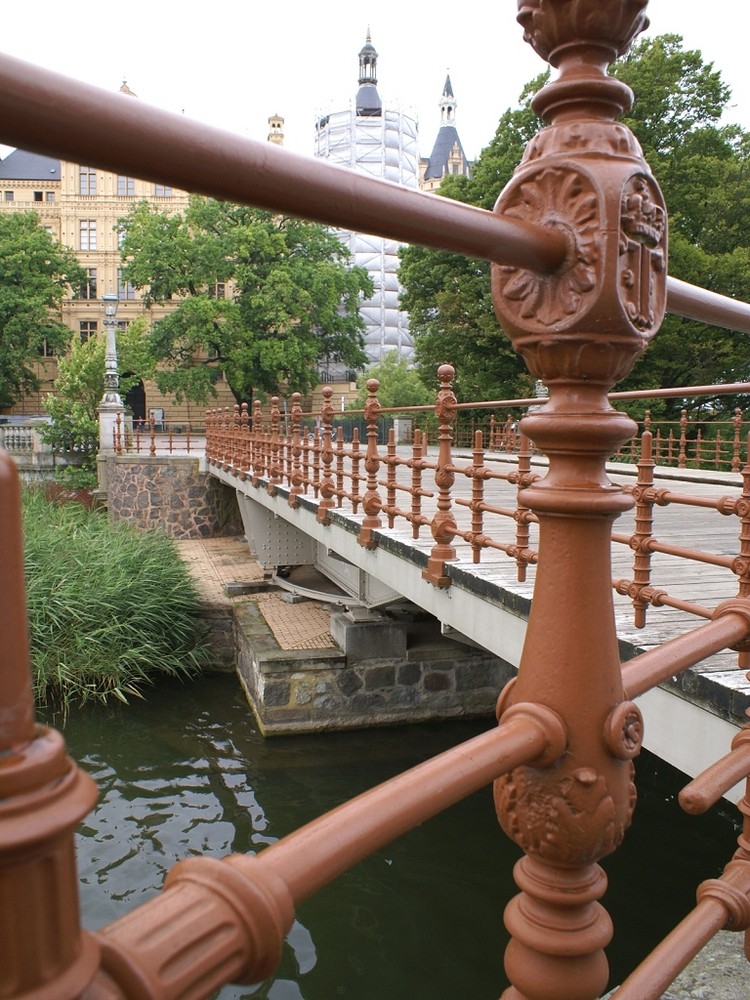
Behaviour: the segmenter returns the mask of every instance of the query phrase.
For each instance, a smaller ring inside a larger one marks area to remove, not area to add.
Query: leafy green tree
[[[27,393],[38,390],[39,384],[33,365],[45,347],[61,351],[68,343],[70,332],[56,314],[62,299],[69,289],[82,283],[85,276],[73,253],[64,247],[43,228],[35,212],[0,214],[0,407],[10,406]]]
[[[106,344],[105,338],[91,338],[84,343],[74,340],[68,353],[58,359],[58,376],[55,383],[56,394],[48,394],[45,400],[45,408],[54,421],[50,426],[41,429],[41,434],[47,442],[60,449],[80,448],[84,457],[84,467],[94,470],[99,441],[98,408],[103,394]],[[123,397],[140,379],[153,377],[155,365],[144,337],[145,319],[138,318],[117,334],[118,368],[134,374],[120,377],[120,392]]]
[[[399,278],[404,290],[401,306],[409,312],[411,331],[415,337],[416,355],[424,376],[434,383],[436,368],[448,361],[456,368],[455,392],[464,401],[529,395],[534,383],[497,321],[491,301],[489,263],[457,254],[411,246],[401,252]],[[545,73],[528,83],[520,96],[520,108],[507,110],[501,118],[494,138],[475,163],[472,178],[450,175],[441,183],[439,194],[491,210],[503,186],[507,183],[520,159],[526,144],[538,130],[540,121],[530,106],[531,96],[546,83],[549,74]]]
[[[634,90],[635,104],[625,120],[642,144],[648,162],[663,189],[670,216],[670,275],[743,300],[750,300],[750,253],[746,241],[750,223],[750,136],[737,127],[720,123],[731,95],[719,72],[697,52],[684,50],[680,36],[668,35],[640,42],[611,71]],[[424,369],[448,359],[457,367],[457,392],[462,399],[528,394],[531,387],[496,322],[489,293],[489,266],[466,258],[418,248],[405,249],[400,276],[406,290],[403,301],[410,314],[418,358]],[[750,377],[750,356],[744,336],[670,315],[621,388],[642,388],[740,381]],[[471,179],[447,178],[439,193],[490,209],[522,155],[524,145],[540,125],[530,106],[530,98],[544,80],[536,79],[523,90],[518,109],[504,112],[492,143],[481,154]],[[718,406],[734,406],[734,399],[717,397]],[[662,409],[667,412],[681,404],[664,402]]]
[[[366,384],[369,379],[374,378],[380,382],[378,397],[381,407],[388,408],[427,405],[434,404],[438,384],[435,379],[435,387],[432,391],[421,381],[418,371],[409,365],[405,358],[396,351],[389,351],[381,363],[372,366],[358,378],[358,393],[349,408],[362,409],[368,396]]]
[[[219,377],[224,377],[238,401],[251,399],[253,389],[277,393],[286,383],[304,392],[317,381],[317,363],[324,359],[356,368],[366,363],[362,346],[364,325],[359,313],[360,300],[373,292],[371,282],[364,269],[349,266],[349,253],[330,231],[320,225],[275,215],[261,210],[194,196],[184,216],[153,212],[145,202],[135,207],[128,217],[120,221],[125,280],[146,291],[146,304],[179,298],[177,306],[168,316],[155,322],[147,339],[159,366],[155,377],[161,391],[197,402],[207,402]]]
[[[705,63],[700,52],[683,50],[681,36],[666,35],[641,41],[613,69],[614,74],[630,86],[635,95],[634,107],[625,121],[634,132],[663,191],[670,219],[669,272],[673,277],[742,299],[750,299],[750,255],[746,249],[750,212],[750,137],[737,127],[720,124],[731,93],[713,64]],[[642,388],[741,381],[750,376],[750,359],[745,338],[740,334],[668,315],[645,355],[637,363],[622,388]],[[659,408],[671,416],[682,404],[678,401],[663,403]],[[735,400],[717,396],[718,408],[734,406]]]

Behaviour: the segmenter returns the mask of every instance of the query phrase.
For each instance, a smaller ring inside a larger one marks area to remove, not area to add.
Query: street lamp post
[[[107,293],[102,298],[104,309],[104,323],[106,339],[104,385],[104,392],[98,408],[100,433],[99,438],[99,457],[98,464],[100,489],[106,489],[106,456],[115,453],[115,431],[119,415],[121,420],[125,410],[119,391],[119,379],[116,340],[116,317],[119,299],[115,293]]]

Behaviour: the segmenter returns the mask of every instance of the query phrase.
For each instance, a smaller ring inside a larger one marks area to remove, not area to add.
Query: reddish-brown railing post
[[[302,455],[303,451],[301,437],[301,421],[302,417],[301,396],[300,392],[293,392],[292,397],[291,417],[292,425],[292,463],[291,486],[288,502],[291,507],[297,507],[299,503],[299,496],[302,495],[304,478],[302,464]]]
[[[733,423],[733,443],[731,465],[732,472],[738,472],[742,466],[740,451],[741,443],[742,410],[738,407],[734,410]]]
[[[321,498],[316,515],[319,522],[325,524],[330,522],[328,511],[336,506],[333,499],[336,489],[332,471],[334,455],[332,444],[332,425],[334,410],[331,401],[332,387],[328,385],[323,388],[323,403],[320,416],[323,433],[323,441],[321,454],[322,466],[322,474],[320,484],[320,492]]]
[[[516,557],[517,575],[518,582],[525,582],[527,573],[529,547],[530,543],[530,524],[534,516],[522,500],[522,491],[529,487],[538,476],[531,473],[531,443],[526,435],[521,432],[518,447],[518,458],[517,481],[518,490],[516,510],[514,516],[516,524],[516,541],[517,553]]]
[[[367,427],[367,444],[364,464],[366,475],[366,487],[362,502],[364,516],[358,538],[358,543],[366,548],[376,548],[377,540],[372,532],[383,526],[379,515],[383,505],[378,490],[379,455],[378,450],[378,424],[381,408],[377,395],[380,382],[376,379],[369,379],[366,384],[368,395],[364,408],[364,415]]]
[[[345,494],[345,452],[344,431],[343,426],[339,424],[336,430],[336,442],[335,446],[336,462],[336,501],[338,508],[342,507]]]
[[[633,602],[635,627],[644,628],[646,624],[646,614],[649,602],[643,591],[650,585],[651,565],[651,552],[649,543],[653,536],[653,513],[654,499],[653,492],[655,464],[652,457],[652,435],[649,430],[642,435],[641,448],[641,455],[638,465],[638,479],[633,495],[636,502],[635,511],[635,528],[631,543],[634,552],[633,573],[633,586],[629,593]]]
[[[534,49],[559,70],[559,77],[535,96],[533,107],[550,125],[531,141],[519,168],[500,196],[495,211],[564,231],[569,241],[568,261],[556,272],[540,275],[518,268],[493,265],[493,299],[500,321],[534,376],[550,388],[548,403],[522,419],[522,429],[549,459],[548,474],[520,493],[523,501],[539,518],[540,538],[535,590],[517,682],[498,705],[501,721],[509,703],[540,702],[560,715],[569,734],[566,754],[549,769],[521,767],[495,783],[495,798],[501,826],[526,852],[514,871],[521,893],[506,908],[505,922],[512,936],[504,961],[511,984],[503,1000],[594,1000],[604,992],[609,974],[603,949],[611,938],[611,922],[599,901],[607,882],[598,860],[617,848],[631,819],[634,802],[631,759],[639,750],[642,724],[638,708],[624,698],[611,588],[610,534],[613,519],[633,502],[606,478],[606,460],[635,432],[634,422],[610,408],[607,391],[628,373],[660,325],[666,302],[666,214],[663,198],[630,132],[614,120],[631,106],[630,89],[607,75],[607,67],[645,26],[644,0],[625,0],[603,6],[600,0],[521,0],[518,17]]]
[[[99,966],[99,948],[81,928],[74,842],[75,827],[94,805],[97,795],[95,783],[67,757],[64,741],[58,732],[35,723],[31,686],[18,473],[11,457],[0,451],[0,591],[3,596],[3,612],[0,618],[0,647],[3,651],[0,678],[0,894],[3,916],[3,932],[0,936],[0,990],[3,996],[73,1000],[83,994]]]
[[[396,456],[395,430],[393,427],[389,429],[386,451],[386,500],[385,509],[388,519],[388,527],[393,528],[395,522],[396,510],[396,489],[397,479]]]
[[[425,449],[422,430],[416,429],[413,436],[410,466],[412,471],[411,482],[411,503],[410,516],[412,527],[412,537],[415,539],[419,538],[420,528],[424,521],[422,513],[422,497],[426,492],[422,486],[422,478]]]
[[[241,406],[240,431],[240,465],[239,472],[240,478],[244,480],[248,478],[251,466],[250,462],[251,446],[250,416],[247,402],[243,402]]]
[[[481,539],[483,532],[483,511],[482,506],[484,498],[484,475],[486,471],[484,464],[484,458],[483,435],[481,431],[476,431],[474,435],[471,472],[472,480],[471,513],[471,535],[472,561],[476,564],[480,563],[481,549]]]
[[[434,542],[428,561],[427,567],[422,574],[422,578],[439,587],[449,587],[452,581],[445,571],[445,563],[456,558],[456,550],[451,543],[455,535],[456,524],[452,511],[451,491],[455,478],[452,462],[451,446],[452,442],[452,424],[455,419],[457,402],[451,386],[456,371],[451,365],[445,364],[440,366],[437,373],[440,384],[435,405],[435,411],[438,422],[438,452],[435,482],[438,489],[437,511],[432,519],[431,526]]]
[[[685,468],[687,460],[687,410],[682,408],[679,424],[680,431],[679,436],[678,468]]]
[[[735,513],[740,518],[739,551],[733,569],[738,578],[738,596],[742,598],[750,598],[750,433],[746,440],[746,451],[747,459],[742,471],[742,493],[734,506]],[[739,666],[743,669],[750,667],[750,652],[747,648],[747,643],[743,643],[739,648]]]
[[[156,453],[156,443],[155,418],[152,410],[149,415],[149,439],[150,443],[149,448],[149,454],[153,457]]]
[[[282,479],[281,472],[280,449],[280,419],[279,396],[273,396],[271,400],[270,456],[269,461],[269,481],[267,485],[267,492],[271,495],[275,495],[278,486]]]
[[[257,488],[260,478],[264,475],[265,469],[264,438],[262,405],[260,400],[256,398],[253,403],[252,435],[253,443],[252,468],[252,485]]]
[[[352,431],[351,454],[351,494],[350,498],[352,505],[352,513],[357,514],[362,499],[360,492],[360,466],[361,458],[359,429],[356,425]]]
[[[240,436],[241,428],[241,409],[239,404],[235,403],[233,407],[231,423],[229,433],[229,456],[228,460],[230,469],[235,474],[240,470],[240,448],[241,440]]]

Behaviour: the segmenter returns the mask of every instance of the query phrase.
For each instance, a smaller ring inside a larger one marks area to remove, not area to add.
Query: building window
[[[97,298],[97,272],[96,268],[87,268],[87,279],[80,287],[79,297],[82,299],[92,300]]]
[[[56,201],[55,200],[55,192],[53,191],[47,191],[46,194],[46,201],[51,203]]]
[[[97,233],[96,229],[97,225],[96,220],[79,220],[79,249],[82,251],[92,251],[97,249]]]
[[[225,283],[221,282],[216,282],[209,290],[210,297],[217,299],[225,299]]]
[[[79,321],[80,341],[84,345],[89,339],[97,337],[97,321],[86,320],[86,321]]]
[[[10,202],[14,201],[14,192],[11,190],[5,190],[4,193],[4,199],[6,202]]]
[[[33,200],[36,202],[42,202],[43,200],[43,192],[41,191],[34,191],[33,194]]]
[[[122,270],[118,269],[118,295],[120,300],[134,300],[136,297],[135,287],[129,282],[123,282]]]
[[[155,186],[155,197],[173,197],[172,187],[167,185],[160,184],[156,183]]]
[[[86,166],[79,166],[79,194],[85,196],[91,196],[96,194],[96,173],[94,168]]]
[[[119,175],[117,179],[117,192],[119,197],[130,197],[135,195],[135,178]]]
[[[44,338],[38,348],[37,352],[39,356],[44,357],[51,357],[55,356],[55,349],[48,342]]]

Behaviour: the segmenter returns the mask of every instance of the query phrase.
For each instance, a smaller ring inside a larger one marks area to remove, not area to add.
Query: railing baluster
[[[250,433],[250,416],[247,402],[246,401],[241,404],[240,426],[239,461],[238,475],[242,480],[246,480],[251,467],[250,462],[250,452],[251,448]]]
[[[412,538],[419,539],[420,529],[425,520],[422,514],[422,498],[423,492],[422,483],[423,463],[425,448],[423,430],[415,429],[412,444],[411,468],[412,472],[411,481],[411,508]]]
[[[654,499],[653,492],[655,464],[652,457],[652,433],[646,432],[642,435],[641,456],[638,466],[638,479],[633,494],[636,501],[635,512],[635,529],[631,543],[634,552],[633,571],[633,588],[630,592],[634,610],[634,623],[636,628],[644,628],[646,624],[646,613],[650,603],[643,595],[643,591],[650,585],[651,575],[651,551],[648,544],[653,536],[653,515]]]
[[[280,419],[279,396],[273,396],[271,400],[271,414],[269,470],[269,480],[266,491],[271,495],[275,495],[279,484],[282,480],[280,458]]]
[[[531,473],[531,442],[525,434],[521,433],[519,440],[518,465],[517,472],[517,491],[515,519],[516,525],[516,540],[517,552],[516,556],[517,578],[518,582],[526,582],[527,568],[530,559],[530,525],[536,518],[522,500],[522,492],[531,485],[537,476]]]
[[[741,442],[742,410],[738,407],[734,410],[733,423],[733,428],[734,432],[733,439],[733,445],[731,465],[732,472],[738,472],[742,465],[740,452]]]
[[[386,450],[386,501],[384,509],[387,515],[389,528],[393,528],[395,521],[395,514],[397,506],[396,501],[396,478],[397,474],[396,463],[395,429],[390,428],[388,434],[388,440]]]
[[[451,543],[455,535],[456,523],[452,512],[451,491],[455,478],[453,470],[451,450],[452,436],[452,426],[456,413],[456,398],[452,390],[452,381],[456,371],[452,366],[445,364],[440,366],[437,373],[440,383],[435,406],[435,410],[438,421],[438,455],[435,482],[438,489],[437,512],[432,519],[431,526],[434,542],[426,568],[422,575],[424,579],[436,586],[449,587],[452,579],[446,574],[445,562],[456,559],[456,550]]]
[[[302,416],[301,397],[300,392],[293,392],[292,397],[291,417],[292,423],[292,465],[291,488],[288,500],[290,507],[299,507],[299,497],[303,492],[304,473],[301,460],[303,452],[301,437],[301,420]]]
[[[481,555],[481,544],[480,540],[483,534],[483,512],[482,505],[484,498],[484,474],[486,470],[484,464],[484,457],[483,436],[481,431],[477,431],[474,436],[474,446],[472,452],[472,466],[471,470],[472,484],[471,513],[471,537],[472,559],[473,563],[479,564]]]
[[[343,500],[345,496],[345,453],[344,432],[343,427],[339,424],[336,431],[336,444],[335,448],[336,460],[336,506],[340,509],[343,505]]]
[[[366,384],[368,395],[364,408],[364,415],[367,426],[367,445],[364,465],[367,476],[366,487],[362,502],[364,516],[358,537],[359,544],[368,549],[377,547],[377,539],[374,534],[374,530],[383,527],[379,515],[383,505],[377,487],[378,483],[379,459],[377,440],[378,436],[378,424],[381,408],[377,395],[380,383],[377,379],[369,379]]]
[[[320,490],[321,498],[317,512],[317,520],[323,524],[330,524],[330,519],[327,512],[335,506],[333,498],[336,490],[332,472],[332,467],[334,455],[332,445],[332,424],[334,413],[331,401],[332,387],[328,385],[323,388],[323,402],[320,415],[323,438],[321,458],[322,458],[322,475],[320,483]]]
[[[361,481],[360,468],[361,458],[360,445],[359,428],[355,426],[352,431],[351,456],[351,493],[352,513],[357,514],[362,498],[360,492],[360,485]]]
[[[678,468],[685,468],[687,460],[687,413],[686,409],[682,409],[679,425],[680,428],[679,443]]]
[[[253,404],[253,420],[252,424],[253,440],[252,484],[257,487],[265,471],[264,462],[264,435],[262,402],[256,397]]]

